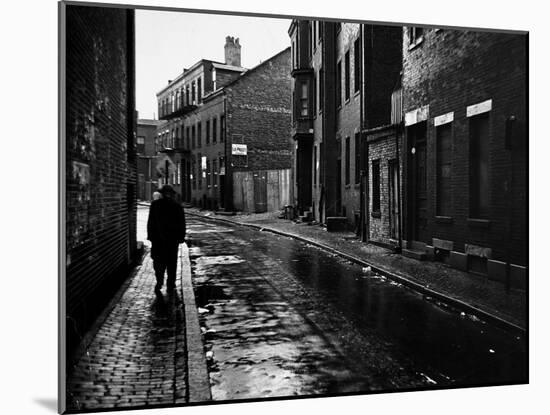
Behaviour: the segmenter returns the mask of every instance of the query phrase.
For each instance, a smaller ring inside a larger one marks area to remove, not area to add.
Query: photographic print
[[[526,32],[310,17],[60,2],[60,121],[61,238],[59,411],[68,413],[170,407],[188,405],[528,384],[528,139],[527,76],[528,36]]]

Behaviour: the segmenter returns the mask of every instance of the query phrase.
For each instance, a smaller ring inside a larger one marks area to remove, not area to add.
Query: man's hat
[[[169,194],[173,195],[176,193],[172,186],[168,185],[164,185],[160,190],[160,193],[163,195]]]

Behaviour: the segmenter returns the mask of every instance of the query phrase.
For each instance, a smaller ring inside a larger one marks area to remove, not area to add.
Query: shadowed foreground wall
[[[94,320],[127,275],[136,253],[136,171],[134,81],[134,14],[133,10],[66,5],[66,135],[65,139],[66,157],[66,297],[67,321],[67,344],[69,351],[77,344],[86,328]]]

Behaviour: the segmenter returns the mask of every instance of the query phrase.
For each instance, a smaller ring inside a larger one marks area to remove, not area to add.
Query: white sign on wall
[[[247,154],[247,145],[245,144],[232,144],[232,155],[239,155],[246,156]]]

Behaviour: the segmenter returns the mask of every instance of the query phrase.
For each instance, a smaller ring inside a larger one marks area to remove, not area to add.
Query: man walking
[[[175,200],[175,190],[169,185],[164,185],[160,191],[162,198],[155,200],[151,203],[147,225],[148,239],[152,243],[151,254],[157,282],[155,288],[155,293],[159,294],[164,281],[164,272],[167,271],[167,290],[173,290],[175,286],[179,244],[184,242],[186,233],[185,215],[182,207]]]

